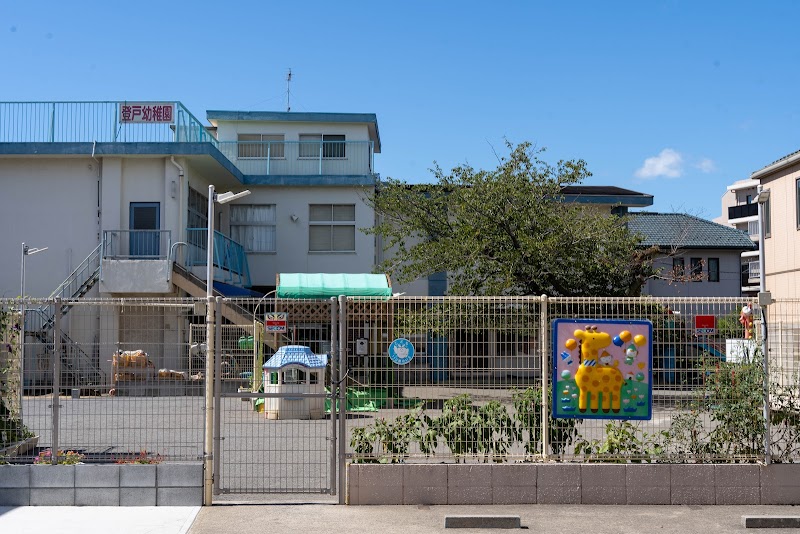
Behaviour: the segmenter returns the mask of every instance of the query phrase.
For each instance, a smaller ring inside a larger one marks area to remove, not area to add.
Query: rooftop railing
[[[374,147],[372,141],[221,141],[218,146],[221,152],[238,167],[244,175],[364,175],[373,173],[374,165]]]
[[[207,142],[217,145],[216,139],[207,131],[205,126],[179,102],[132,102],[116,101],[94,102],[0,102],[0,143],[131,142]]]

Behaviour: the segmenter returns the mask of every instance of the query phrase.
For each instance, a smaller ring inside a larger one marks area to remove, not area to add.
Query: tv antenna
[[[292,74],[291,67],[288,71],[286,79],[287,83],[287,89],[286,93],[287,101],[287,112],[291,112],[290,101],[290,87],[292,76]]]

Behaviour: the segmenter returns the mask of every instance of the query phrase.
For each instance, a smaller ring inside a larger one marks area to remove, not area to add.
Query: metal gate
[[[217,325],[215,399],[214,494],[319,493],[336,494],[336,404],[331,411],[331,391],[335,391],[332,378],[337,373],[336,348],[336,301],[277,301],[274,305],[277,310],[288,312],[287,332],[278,334],[265,333],[262,323],[239,326]],[[316,354],[329,354],[329,363],[326,369],[290,368],[261,375],[261,365],[273,355],[272,349],[291,344],[308,346]]]

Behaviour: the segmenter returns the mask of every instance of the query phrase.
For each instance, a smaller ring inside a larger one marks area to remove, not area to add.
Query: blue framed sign
[[[553,323],[552,333],[553,361],[552,416],[556,418],[647,420],[652,419],[652,322],[644,320],[555,319]]]

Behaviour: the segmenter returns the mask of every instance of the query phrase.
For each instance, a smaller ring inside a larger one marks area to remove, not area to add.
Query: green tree
[[[509,155],[500,159],[495,170],[476,170],[467,165],[457,167],[446,173],[437,166],[432,170],[436,183],[428,185],[411,185],[395,179],[386,179],[368,201],[378,214],[378,225],[368,230],[382,237],[390,256],[379,268],[402,284],[437,272],[448,272],[450,295],[482,295],[625,296],[638,295],[642,284],[652,273],[652,252],[638,248],[639,239],[627,230],[625,220],[591,206],[563,202],[562,187],[578,184],[591,175],[584,160],[559,161],[554,167],[539,158],[544,151],[525,143],[514,146],[508,143]]]

